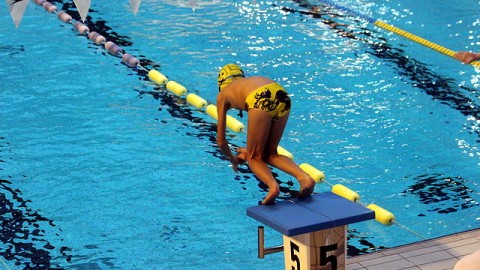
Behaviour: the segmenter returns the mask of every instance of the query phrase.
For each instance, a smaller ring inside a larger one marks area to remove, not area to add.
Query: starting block
[[[263,259],[263,255],[284,250],[285,270],[340,270],[346,268],[346,252],[347,244],[346,237],[347,225],[376,218],[375,212],[361,205],[330,192],[324,193],[316,194],[304,199],[295,199],[279,202],[274,205],[261,205],[247,208],[247,215],[283,234],[283,246],[265,250],[263,246],[263,227],[259,226],[259,257]]]

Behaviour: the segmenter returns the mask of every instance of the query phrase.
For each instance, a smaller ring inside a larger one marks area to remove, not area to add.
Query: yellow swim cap
[[[237,65],[235,64],[226,64],[220,71],[218,77],[218,81],[219,93],[225,87],[233,81],[235,77],[245,77],[243,70]]]

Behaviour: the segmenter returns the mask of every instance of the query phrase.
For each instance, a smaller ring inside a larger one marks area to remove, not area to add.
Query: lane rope
[[[321,2],[338,10],[343,11],[349,14],[364,20],[378,27],[391,32],[415,42],[424,46],[431,49],[453,58],[456,52],[452,50],[437,44],[418,36],[382,21],[373,18],[363,14],[344,6],[339,5],[329,0],[318,0]],[[475,61],[469,64],[476,67],[480,67],[480,61]]]

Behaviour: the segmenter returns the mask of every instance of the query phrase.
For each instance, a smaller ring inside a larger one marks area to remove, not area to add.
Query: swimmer
[[[231,163],[235,173],[240,162],[246,161],[252,171],[269,189],[267,196],[263,199],[262,204],[274,204],[276,198],[280,192],[280,188],[268,165],[275,167],[291,175],[297,179],[300,185],[299,198],[305,198],[313,193],[315,181],[293,161],[287,157],[278,154],[277,149],[287,123],[291,107],[291,101],[286,91],[276,82],[266,77],[256,76],[246,78],[240,67],[234,64],[227,64],[220,71],[218,77],[219,93],[217,97],[217,112],[218,116],[217,133],[217,144],[223,154]],[[232,108],[248,112],[248,123],[247,144],[246,148],[237,148],[238,155],[233,155],[226,139],[226,121],[227,111]]]

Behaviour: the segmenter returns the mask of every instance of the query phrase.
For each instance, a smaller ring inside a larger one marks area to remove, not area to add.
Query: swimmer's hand
[[[454,58],[464,63],[464,64],[468,64],[472,63],[472,62],[480,59],[480,54],[478,53],[469,52],[463,51],[461,51],[454,54]]]
[[[232,165],[232,169],[233,169],[235,173],[237,173],[239,162],[239,161],[236,155],[233,155],[228,144],[225,140],[221,140],[217,138],[217,143],[223,155],[230,161]]]
[[[247,149],[243,147],[239,147],[235,149],[237,152],[237,158],[239,162],[239,164],[242,164],[246,162],[247,160]]]
[[[232,155],[227,159],[231,162],[232,166],[232,170],[233,169],[235,173],[238,173],[238,169],[239,161],[237,157],[238,156]]]

